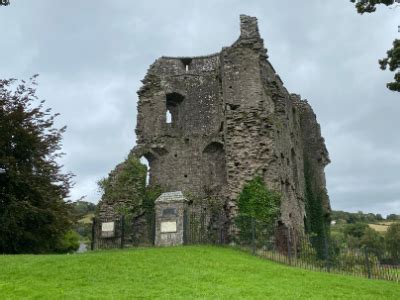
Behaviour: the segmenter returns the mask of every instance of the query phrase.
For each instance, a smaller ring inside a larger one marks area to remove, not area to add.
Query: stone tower
[[[146,156],[150,166],[150,184],[157,184],[167,191],[182,191],[201,196],[216,195],[224,199],[227,215],[232,218],[237,212],[237,198],[245,183],[256,176],[261,176],[269,188],[282,192],[281,217],[280,223],[298,230],[303,230],[306,213],[305,192],[306,188],[305,176],[309,175],[311,188],[323,194],[318,201],[322,201],[325,215],[329,215],[330,207],[326,189],[324,168],[330,161],[315,115],[310,105],[298,95],[289,93],[268,60],[267,51],[260,36],[256,17],[240,15],[240,36],[232,46],[222,48],[221,52],[212,55],[193,57],[161,57],[151,65],[139,91],[137,126],[137,145],[131,152],[138,157]]]

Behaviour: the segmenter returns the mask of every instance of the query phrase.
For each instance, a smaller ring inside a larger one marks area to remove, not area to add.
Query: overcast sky
[[[54,0],[10,0],[10,6],[0,6],[0,77],[26,79],[36,73],[40,73],[38,94],[54,112],[60,113],[57,124],[68,126],[63,142],[63,150],[66,154],[62,162],[67,170],[75,174],[75,186],[70,193],[73,200],[85,195],[92,203],[99,200],[96,181],[105,176],[115,165],[123,160],[135,143],[137,91],[149,65],[160,56],[185,56],[204,55],[220,51],[223,46],[230,46],[239,36],[239,15],[243,13],[258,17],[260,30],[272,64],[290,92],[299,94],[311,103],[322,129],[332,162],[326,169],[327,182],[332,208],[338,210],[400,214],[400,94],[386,90],[385,85],[394,75],[380,70],[377,61],[384,56],[394,39],[400,37],[396,27],[400,24],[400,8],[392,10],[382,6],[372,15],[358,15],[349,0],[308,0],[304,1],[282,0],[238,0],[164,1],[94,0],[76,1]]]

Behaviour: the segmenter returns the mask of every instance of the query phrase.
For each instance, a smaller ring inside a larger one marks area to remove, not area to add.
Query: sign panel
[[[172,233],[177,231],[176,221],[164,221],[166,222],[161,222],[161,233]]]
[[[114,230],[114,222],[103,222],[102,225],[102,232],[113,232]]]
[[[163,217],[174,216],[176,216],[177,215],[176,210],[176,208],[165,208],[167,209],[163,209],[162,214]]]

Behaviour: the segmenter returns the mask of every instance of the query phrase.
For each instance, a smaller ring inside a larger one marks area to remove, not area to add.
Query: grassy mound
[[[40,255],[0,256],[0,299],[34,298],[41,299],[131,299],[135,298],[190,299],[196,298],[225,299],[377,299],[400,299],[400,285],[396,283],[315,272],[289,267],[255,257],[233,249],[202,246],[186,246],[188,247],[156,248],[104,251],[73,255]]]

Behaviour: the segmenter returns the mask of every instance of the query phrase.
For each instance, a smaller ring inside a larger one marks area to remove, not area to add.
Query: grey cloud
[[[54,111],[62,113],[56,124],[69,126],[63,141],[63,149],[67,154],[61,161],[67,170],[74,172],[76,184],[72,192],[73,199],[86,194],[91,201],[97,201],[96,181],[105,175],[128,154],[135,141],[134,129],[136,120],[136,92],[149,65],[161,55],[184,56],[211,54],[233,43],[239,35],[239,14],[244,13],[258,17],[260,30],[271,61],[289,91],[300,94],[313,105],[333,163],[327,167],[327,182],[333,208],[354,211],[360,210],[383,213],[400,213],[400,142],[397,131],[400,126],[400,95],[386,90],[385,84],[394,75],[379,70],[377,60],[384,56],[393,39],[397,37],[398,12],[380,7],[375,14],[359,16],[349,1],[233,0],[173,1],[77,1],[72,5],[61,0],[21,1],[14,0],[9,7],[0,7],[0,27],[4,28],[0,42],[2,57],[0,64],[1,77],[27,78],[34,73],[40,73],[38,93]]]

